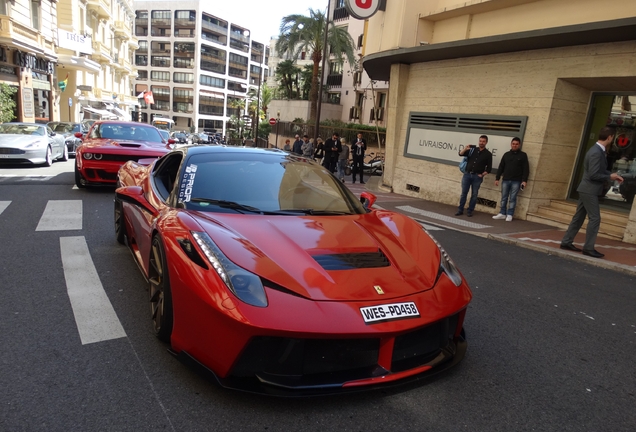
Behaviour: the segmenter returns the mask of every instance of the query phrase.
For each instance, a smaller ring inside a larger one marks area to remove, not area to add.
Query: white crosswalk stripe
[[[0,201],[0,214],[8,207],[11,202],[12,201]]]
[[[411,206],[400,206],[396,207],[396,209],[407,212],[417,214],[433,219],[438,220],[456,225],[476,229],[482,229],[489,228],[492,226],[470,222],[453,217],[437,213],[424,210]]]
[[[92,260],[85,238],[81,236],[74,237],[60,237],[60,246],[62,262],[68,293],[81,341],[83,345],[102,341],[126,337],[126,334],[107,295],[104,290]]]
[[[37,227],[35,231],[82,230],[82,200],[49,200]]]

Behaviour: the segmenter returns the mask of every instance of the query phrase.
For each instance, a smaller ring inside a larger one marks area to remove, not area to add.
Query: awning
[[[110,120],[108,119],[116,120],[118,116],[113,113],[106,110],[102,110],[87,106],[83,106],[83,111],[88,112],[100,115],[102,120]]]
[[[129,121],[132,119],[131,118],[130,114],[126,111],[118,107],[113,107],[108,109],[114,113],[120,118],[125,121]]]

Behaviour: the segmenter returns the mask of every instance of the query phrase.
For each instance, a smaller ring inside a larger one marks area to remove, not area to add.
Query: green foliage
[[[16,117],[14,113],[16,107],[16,103],[14,99],[14,96],[17,91],[17,87],[10,86],[5,83],[0,83],[0,122],[10,122]]]
[[[268,121],[264,121],[259,124],[258,131],[258,136],[259,138],[268,139],[270,134],[272,130],[272,125],[270,125]]]
[[[275,70],[276,79],[279,84],[279,95],[277,96],[287,99],[297,99],[300,93],[299,86],[299,79],[300,69],[294,64],[292,60],[285,60],[278,63]]]

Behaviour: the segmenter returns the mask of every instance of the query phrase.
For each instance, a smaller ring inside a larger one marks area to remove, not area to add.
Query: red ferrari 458
[[[127,162],[119,171],[114,210],[116,239],[130,248],[149,285],[151,316],[157,337],[171,344],[171,350],[188,363],[205,366],[223,386],[273,394],[302,395],[360,389],[400,383],[428,375],[458,363],[465,356],[464,316],[472,295],[466,281],[442,247],[415,220],[398,213],[371,208],[376,196],[364,191],[359,199],[328,171],[312,161],[277,150],[211,146],[197,146],[178,149],[157,160]]]
[[[76,151],[75,168],[75,182],[78,188],[94,185],[115,185],[118,171],[125,162],[129,160],[136,161],[143,158],[158,158],[170,151],[170,144],[164,140],[156,128],[147,124],[118,121],[98,121],[93,124],[85,138],[80,132],[75,135],[81,137],[83,141]]]

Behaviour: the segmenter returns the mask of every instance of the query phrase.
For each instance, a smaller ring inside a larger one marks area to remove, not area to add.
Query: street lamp
[[[323,45],[323,50],[322,65],[320,75],[318,94],[316,117],[315,123],[314,134],[314,143],[318,142],[316,141],[319,134],[319,128],[321,112],[322,96],[322,90],[324,78],[325,66],[327,54],[328,32],[329,28],[330,0],[328,0],[328,4],[326,13],[325,18],[325,27]]]

